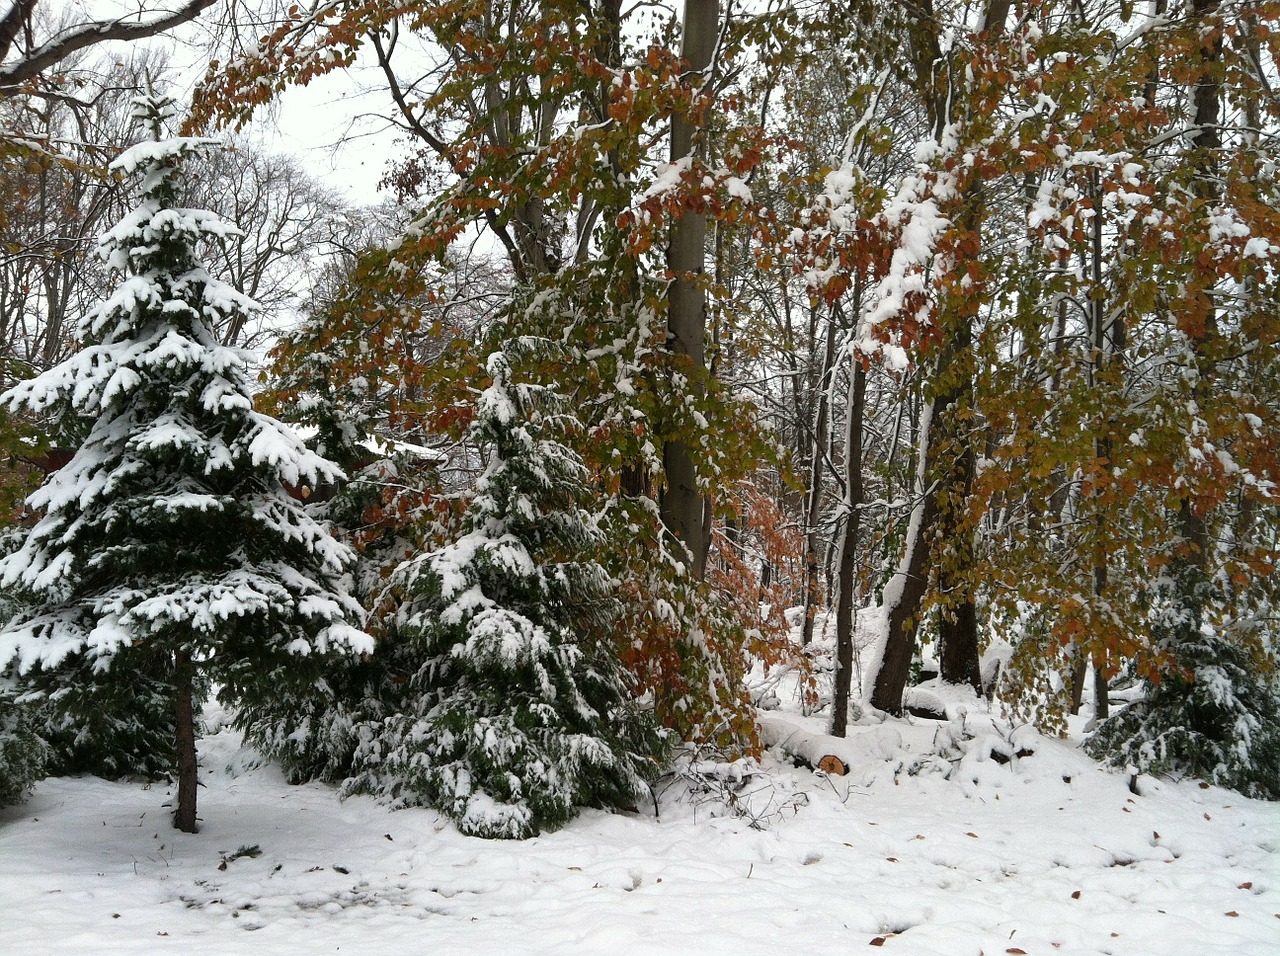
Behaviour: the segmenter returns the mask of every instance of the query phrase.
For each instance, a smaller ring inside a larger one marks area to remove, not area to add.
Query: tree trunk
[[[936,515],[936,496],[926,484],[928,477],[926,467],[933,409],[930,404],[921,416],[918,456],[916,493],[921,497],[914,506],[898,570],[885,588],[884,603],[887,620],[884,649],[874,675],[870,703],[874,708],[899,717],[903,711],[902,701],[916,644],[918,617],[926,591],[927,579],[926,562],[930,546],[926,533],[933,526]]]
[[[686,358],[693,376],[700,375],[705,367],[705,301],[699,278],[705,267],[706,213],[690,210],[683,213],[673,227],[668,252],[668,268],[673,275],[668,293],[668,349],[676,356]],[[665,528],[686,549],[691,569],[698,578],[703,578],[710,539],[706,502],[697,485],[697,472],[686,441],[672,440],[665,443],[662,458],[667,483],[660,500],[660,512]],[[719,19],[718,0],[685,0],[682,54],[695,76],[709,68],[716,47]],[[673,163],[694,155],[694,126],[683,116],[672,117],[671,155]],[[699,383],[691,379],[688,387],[697,391]]]
[[[819,594],[818,523],[821,513],[823,465],[829,430],[830,391],[834,380],[834,370],[836,323],[833,315],[828,325],[823,366],[815,397],[817,408],[812,438],[806,520],[804,616],[802,630],[802,646],[808,646],[812,641]],[[859,461],[858,477],[861,478]],[[859,420],[859,439],[861,425]]]
[[[976,470],[975,436],[964,433],[966,422],[959,413],[965,395],[972,390],[973,363],[970,318],[959,314],[953,336],[953,353],[960,369],[947,371],[949,381],[934,410],[946,440],[930,443],[936,451],[927,474],[937,476],[937,531],[925,536],[936,544],[933,556],[937,560],[936,585],[941,601],[938,623],[940,676],[944,682],[969,685],[981,696],[978,622],[973,574],[976,563],[976,528],[971,525],[968,512]]]
[[[1175,520],[1180,540],[1175,548],[1169,572],[1180,613],[1169,616],[1178,622],[1168,636],[1172,645],[1192,644],[1200,638],[1200,628],[1212,586],[1208,571],[1208,556],[1211,543],[1208,516],[1193,490],[1186,491],[1179,503]],[[1218,153],[1222,144],[1220,130],[1222,89],[1218,69],[1222,56],[1222,32],[1213,35],[1205,32],[1206,39],[1200,53],[1201,70],[1193,91],[1194,112],[1190,136],[1194,170],[1193,188],[1206,213],[1220,198],[1220,174]],[[1191,317],[1185,322],[1196,367],[1193,396],[1199,408],[1207,408],[1211,400],[1209,393],[1214,373],[1213,351],[1218,334],[1217,312],[1213,296],[1214,276],[1205,277],[1204,286],[1191,296],[1185,306]],[[1205,21],[1219,12],[1221,0],[1192,0],[1192,15]]]
[[[833,693],[832,735],[843,738],[846,734],[853,666],[853,644],[856,620],[854,598],[856,579],[856,560],[860,531],[860,518],[863,499],[862,464],[862,434],[865,409],[866,371],[861,361],[855,356],[853,363],[851,391],[846,420],[846,490],[843,519],[838,550],[837,602],[836,607],[836,664]]]
[[[197,832],[196,814],[198,777],[194,719],[194,665],[187,651],[179,651],[175,654],[174,683],[176,702],[176,720],[175,737],[178,781],[177,806],[174,817],[174,825],[178,830],[189,833]]]
[[[914,541],[910,541],[906,571],[898,601],[890,609],[888,638],[872,705],[898,714],[928,585],[925,561],[937,559],[934,583],[942,599],[939,620],[940,661],[943,681],[968,685],[981,694],[978,622],[973,577],[976,560],[975,529],[967,518],[975,471],[973,437],[965,433],[964,399],[973,386],[972,323],[978,299],[946,305],[937,317],[943,340],[931,377],[934,387],[930,420],[935,436],[922,446],[925,499]],[[941,44],[931,0],[922,0],[912,11],[912,35],[917,85],[936,137],[947,124],[954,91],[944,75],[939,75]],[[968,185],[957,226],[973,235],[978,248],[983,213],[981,181]],[[991,0],[985,15],[985,28],[993,34],[1001,32],[1009,7],[1002,0]]]

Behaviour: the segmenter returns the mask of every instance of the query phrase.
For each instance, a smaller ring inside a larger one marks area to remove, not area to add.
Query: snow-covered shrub
[[[498,352],[487,363],[493,383],[480,397],[472,436],[489,454],[487,469],[477,484],[460,539],[407,564],[397,577],[408,600],[401,613],[401,629],[417,663],[406,685],[405,712],[388,717],[377,738],[366,742],[347,790],[379,792],[402,804],[427,802],[454,819],[463,832],[484,837],[523,838],[568,822],[577,806],[625,805],[634,801],[655,769],[663,739],[649,715],[640,711],[627,688],[606,631],[613,609],[606,572],[589,557],[599,534],[578,503],[586,471],[573,453],[548,435],[558,423],[555,396],[541,387],[514,384],[507,355]]]
[[[754,830],[765,830],[794,815],[809,804],[810,798],[791,774],[774,772],[766,768],[759,759],[752,757],[729,758],[708,745],[685,744],[678,749],[655,789],[655,797],[662,805],[686,803],[712,817],[738,817]]]
[[[26,705],[17,703],[11,687],[0,678],[0,808],[23,801],[35,782],[45,775],[46,743],[33,729],[30,710]]]
[[[172,664],[165,656],[155,654],[145,647],[122,647],[111,670],[101,670],[83,653],[71,655],[47,672],[38,666],[20,677],[33,727],[48,744],[47,770],[52,775],[92,774],[112,780],[130,776],[154,779],[171,771],[175,765],[175,712],[172,689]],[[197,693],[202,697],[208,690],[203,685]]]
[[[1197,777],[1254,797],[1280,800],[1280,684],[1274,671],[1262,670],[1244,647],[1213,632],[1179,645],[1175,665],[1165,669],[1158,683],[1149,683],[1145,699],[1134,702],[1101,724],[1086,744],[1086,751],[1114,765],[1142,773]]]

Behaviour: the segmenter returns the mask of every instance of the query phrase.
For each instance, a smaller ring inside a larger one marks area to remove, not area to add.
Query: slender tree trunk
[[[178,830],[189,833],[197,832],[196,814],[198,777],[194,717],[194,665],[188,653],[184,651],[175,653],[174,683],[176,702],[176,722],[175,735],[178,783],[177,806],[174,817],[174,825]]]
[[[668,267],[673,276],[668,293],[668,348],[674,355],[686,358],[693,375],[700,375],[705,367],[705,300],[699,278],[705,269],[706,213],[689,210],[682,214],[672,230],[668,254]],[[691,569],[699,579],[703,576],[710,543],[707,503],[697,485],[697,471],[686,442],[672,439],[663,446],[663,463],[667,483],[660,500],[660,513],[666,529],[687,549]],[[696,76],[710,67],[717,40],[719,20],[718,0],[685,0],[682,54]],[[695,155],[694,127],[685,116],[673,116],[671,134],[671,155],[673,163]],[[699,384],[691,379],[689,388],[696,390]]]
[[[833,315],[827,329],[823,367],[815,397],[817,410],[812,439],[806,521],[804,616],[802,628],[802,645],[807,646],[812,642],[815,616],[819,602],[819,546],[818,523],[821,513],[823,464],[828,441],[830,393],[834,379],[836,324]]]
[[[975,451],[962,412],[973,386],[973,305],[952,304],[937,316],[944,342],[934,364],[930,423],[935,435],[923,444],[925,495],[915,540],[908,543],[906,574],[898,600],[889,610],[889,635],[872,705],[898,714],[928,585],[927,560],[939,558],[934,578],[940,596],[939,639],[943,681],[970,685],[980,695],[979,638],[973,572],[976,561],[976,532],[967,515],[975,471]],[[938,24],[933,15],[932,0],[921,0],[911,9],[916,82],[936,136],[940,136],[948,120],[953,91],[945,75],[939,75],[942,55]],[[982,185],[978,182],[968,187],[958,226],[979,237],[983,213]],[[1003,0],[990,0],[985,18],[986,29],[993,34],[1001,32],[1010,6]]]
[[[865,410],[866,372],[862,362],[855,356],[853,363],[851,389],[846,420],[845,452],[846,490],[838,552],[836,623],[836,664],[833,693],[832,735],[842,737],[846,735],[853,669],[853,645],[856,621],[854,597],[856,581],[856,559],[859,540],[861,508],[864,498],[862,475],[862,435]]]

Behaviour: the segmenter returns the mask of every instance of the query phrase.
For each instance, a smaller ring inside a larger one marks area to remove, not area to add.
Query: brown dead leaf
[[[1072,892],[1071,897],[1072,899],[1076,900],[1080,899],[1081,895],[1081,890],[1077,890]]]
[[[1020,954],[1020,956],[1026,956],[1026,951],[1016,947],[1013,947],[1006,949],[1006,954]]]
[[[1253,885],[1254,884],[1250,881],[1239,884],[1238,889],[1248,890],[1252,889]]]
[[[978,838],[976,833],[972,832],[967,832],[966,835],[967,836],[971,838]]]
[[[1234,911],[1228,911],[1224,914],[1228,917],[1239,917],[1239,912],[1232,910]]]
[[[883,946],[886,941],[886,937],[875,937],[870,941],[869,945],[874,946]]]

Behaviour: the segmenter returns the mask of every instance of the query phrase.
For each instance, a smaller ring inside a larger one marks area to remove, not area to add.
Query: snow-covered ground
[[[275,768],[256,766],[233,732],[222,730],[202,740],[201,833],[187,836],[171,829],[167,787],[63,778],[41,782],[29,803],[0,811],[0,954],[211,954],[696,953],[863,952],[869,946],[902,954],[1117,954],[1262,956],[1280,952],[1280,808],[1196,784],[1139,780],[1134,794],[1126,777],[1102,771],[1070,744],[1020,733],[1004,743],[1019,756],[1003,764],[990,758],[990,721],[969,721],[977,739],[964,740],[958,725],[921,721],[855,727],[848,742],[823,741],[820,722],[785,715],[770,719],[769,735],[795,748],[838,749],[851,773],[831,778],[794,766],[774,751],[738,796],[746,816],[674,783],[659,794],[660,814],[587,812],[564,830],[521,843],[467,839],[431,811],[389,812],[367,798],[339,802],[330,786],[287,786]]]

